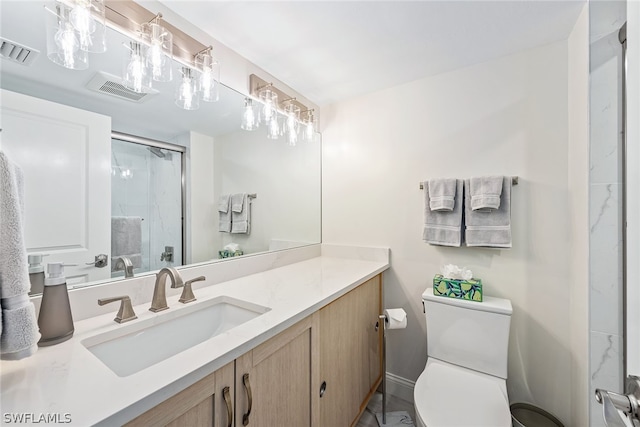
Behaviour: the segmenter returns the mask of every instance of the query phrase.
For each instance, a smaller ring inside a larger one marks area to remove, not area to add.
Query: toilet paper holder
[[[386,332],[389,327],[389,315],[388,317],[389,310],[384,310],[386,311],[378,316],[378,320],[375,325],[375,331],[378,332],[380,322],[381,320],[383,325],[382,348],[382,417],[382,423],[386,425]],[[392,309],[395,311],[402,311],[404,318],[404,324],[397,327],[402,328],[406,328],[406,312],[402,309]]]

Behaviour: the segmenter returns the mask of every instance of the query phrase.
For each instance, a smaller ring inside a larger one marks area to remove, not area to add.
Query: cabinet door
[[[234,369],[234,361],[227,365],[175,395],[126,424],[127,427],[138,426],[142,427],[153,426],[166,426],[177,427],[181,426],[200,427],[233,427]]]
[[[314,326],[317,322],[318,317],[317,313],[298,323],[236,360],[236,426],[267,427],[301,427],[318,425],[317,396],[317,358],[314,353],[317,330]]]
[[[376,276],[320,310],[320,382],[326,382],[326,390],[320,401],[320,422],[322,426],[349,426],[359,417],[381,380],[381,328],[375,329],[381,309],[381,276]]]

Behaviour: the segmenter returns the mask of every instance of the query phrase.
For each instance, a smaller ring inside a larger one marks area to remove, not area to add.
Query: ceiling
[[[159,0],[166,6],[235,51],[319,105],[325,105],[420,78],[449,71],[552,42],[567,39],[586,0],[442,1],[224,1]]]

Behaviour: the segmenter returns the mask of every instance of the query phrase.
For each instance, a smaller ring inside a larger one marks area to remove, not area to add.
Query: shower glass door
[[[164,267],[183,265],[183,223],[182,219],[183,205],[182,177],[183,171],[182,152],[140,143],[141,138],[133,138],[136,142],[112,138],[111,190],[112,240],[111,244],[112,270],[112,277],[124,276],[124,271],[113,271],[119,257],[126,256],[132,262],[135,274],[142,272],[158,270]]]

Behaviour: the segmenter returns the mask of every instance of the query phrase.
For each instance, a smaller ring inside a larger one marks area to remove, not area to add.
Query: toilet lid
[[[511,427],[511,419],[506,389],[505,380],[453,365],[434,359],[428,359],[427,366],[416,382],[414,392],[416,415],[426,427]]]

